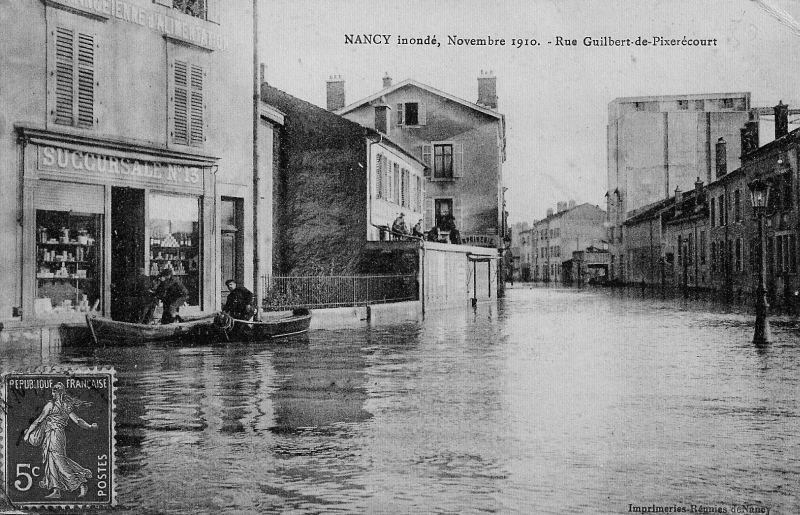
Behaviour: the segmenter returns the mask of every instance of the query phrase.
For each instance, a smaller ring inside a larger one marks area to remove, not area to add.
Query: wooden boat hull
[[[233,323],[230,329],[223,331],[229,341],[264,341],[303,333],[307,332],[310,326],[311,314],[306,308],[293,311],[291,315],[279,316],[267,316],[264,320],[253,322],[234,319],[230,319]]]
[[[87,315],[86,320],[95,344],[110,345],[131,345],[162,341],[185,341],[190,339],[196,341],[206,341],[218,332],[214,325],[214,315],[208,315],[177,323],[161,325],[157,324],[140,324],[116,321],[107,318]]]

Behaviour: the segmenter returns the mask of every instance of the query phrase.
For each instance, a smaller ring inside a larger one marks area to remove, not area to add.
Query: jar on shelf
[[[63,227],[60,232],[61,236],[60,237],[60,242],[63,243],[69,243],[70,233],[69,229],[65,227]]]
[[[41,243],[47,243],[48,239],[48,232],[46,227],[40,226],[38,229],[38,241]]]
[[[86,245],[88,242],[88,237],[89,235],[87,230],[83,228],[82,228],[78,230],[77,242],[80,244]]]

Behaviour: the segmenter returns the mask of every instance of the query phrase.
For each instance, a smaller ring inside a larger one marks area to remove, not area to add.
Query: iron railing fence
[[[417,274],[406,274],[402,275],[364,275],[342,276],[263,276],[264,308],[268,310],[286,310],[298,308],[323,308],[357,306],[371,304],[419,300],[419,287]]]

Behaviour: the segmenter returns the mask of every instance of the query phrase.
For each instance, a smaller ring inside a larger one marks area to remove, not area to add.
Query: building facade
[[[750,93],[721,93],[713,94],[617,98],[609,104],[607,135],[608,163],[607,185],[608,235],[610,250],[616,261],[612,274],[619,280],[628,281],[622,274],[626,268],[622,224],[633,211],[670,197],[676,188],[686,191],[691,190],[697,177],[707,184],[712,181],[719,159],[715,152],[715,144],[721,137],[729,143],[728,153],[724,158],[727,169],[736,169],[740,163],[739,133],[750,117]]]
[[[280,114],[280,119],[273,117],[274,140],[263,142],[263,154],[270,153],[275,159],[272,190],[274,229],[272,272],[277,275],[350,275],[365,270],[365,242],[382,240],[397,217],[402,213],[408,229],[422,219],[425,194],[424,164],[381,132],[366,127],[262,83],[261,92],[262,105]]]
[[[426,231],[441,222],[444,217],[453,216],[464,243],[501,249],[505,246],[506,224],[503,199],[504,195],[502,165],[505,160],[505,117],[497,111],[496,78],[491,75],[481,75],[478,80],[479,86],[478,103],[472,103],[413,80],[406,80],[393,85],[389,77],[384,78],[383,89],[368,97],[347,105],[344,99],[344,82],[340,77],[328,81],[328,108],[366,127],[376,129],[375,105],[387,107],[388,137],[416,155],[429,168],[425,185],[424,226]]]
[[[561,282],[563,278],[562,269],[563,263],[572,259],[573,252],[585,249],[592,246],[602,249],[605,245],[605,226],[606,214],[600,207],[586,203],[576,205],[574,201],[558,203],[557,211],[548,210],[548,215],[543,219],[533,222],[528,233],[531,253],[530,262],[531,278],[535,281],[552,281]]]
[[[253,197],[253,6],[223,9],[220,0],[187,3],[163,0],[89,1],[49,0],[45,2],[6,2],[0,5],[0,16],[4,21],[0,100],[2,104],[0,154],[5,169],[17,172],[2,174],[2,241],[0,277],[0,318],[7,327],[82,320],[89,311],[117,317],[126,279],[143,270],[151,277],[170,267],[189,290],[188,311],[212,311],[220,307],[223,273],[252,284],[254,260],[252,201]],[[222,251],[220,225],[228,222],[239,235],[232,264]]]

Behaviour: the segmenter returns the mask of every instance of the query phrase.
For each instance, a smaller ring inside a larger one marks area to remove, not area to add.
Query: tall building
[[[260,217],[259,241],[254,241],[253,204],[253,4],[223,10],[221,0],[174,2],[167,0],[84,1],[0,2],[3,50],[0,54],[0,162],[5,172],[0,179],[0,314],[5,336],[11,328],[44,328],[72,322],[83,324],[87,312],[124,317],[125,281],[143,270],[151,277],[170,267],[189,291],[187,311],[215,311],[222,301],[223,279],[234,278],[252,287],[255,245],[267,246],[269,221]]]
[[[608,109],[607,144],[608,153],[607,189],[608,236],[611,252],[617,262],[615,278],[625,280],[620,275],[625,268],[622,236],[622,223],[639,209],[671,196],[677,187],[684,191],[691,190],[698,178],[706,184],[714,180],[718,162],[715,146],[721,137],[727,143],[726,168],[733,170],[740,166],[740,130],[749,120],[750,94],[746,92],[618,98],[610,102]]]

